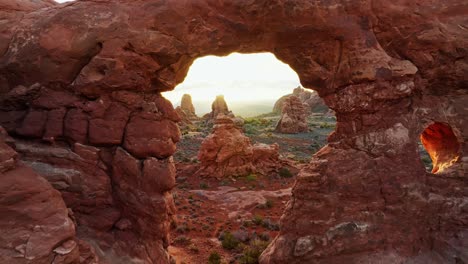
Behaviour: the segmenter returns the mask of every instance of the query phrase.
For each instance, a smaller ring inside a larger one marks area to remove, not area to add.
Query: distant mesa
[[[313,113],[328,113],[330,110],[316,92],[312,92],[305,89],[299,86],[294,89],[292,94],[285,95],[278,99],[274,105],[273,110],[274,113],[281,113],[282,108],[284,103],[287,98],[291,96],[295,96],[299,98],[301,102],[305,105],[305,109],[308,116]]]
[[[282,104],[281,117],[276,126],[275,131],[280,133],[293,134],[304,132],[308,132],[307,117],[308,115],[306,105],[302,103],[298,96],[293,95],[286,98]]]
[[[202,142],[198,157],[201,163],[201,166],[197,173],[202,176],[219,178],[235,176],[245,176],[251,173],[267,174],[278,170],[281,166],[282,162],[279,158],[279,147],[276,143],[271,145],[261,144],[252,145],[250,139],[243,134],[242,127],[235,119],[227,115],[219,113],[214,121],[214,125],[212,133]]]

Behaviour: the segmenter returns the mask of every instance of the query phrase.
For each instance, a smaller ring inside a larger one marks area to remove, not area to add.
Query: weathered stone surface
[[[0,173],[3,172],[7,171],[14,168],[16,164],[17,158],[17,154],[15,150],[10,146],[8,144],[9,139],[10,139],[6,131],[3,127],[0,126]]]
[[[293,134],[304,132],[308,132],[307,118],[307,114],[306,109],[301,101],[298,97],[294,96],[289,96],[291,97],[286,98],[283,103],[281,117],[276,126],[275,131],[282,133]]]
[[[131,153],[137,157],[142,158],[152,156],[159,158],[167,158],[175,152],[176,146],[175,144],[180,140],[180,132],[176,124],[169,120],[155,120],[150,116],[146,118],[143,116],[133,116],[127,125],[125,134],[124,147]]]
[[[66,109],[64,108],[57,108],[59,109],[54,109],[48,112],[46,125],[45,126],[45,131],[43,137],[44,140],[51,142],[55,141],[56,138],[61,137],[62,137],[64,132],[63,128],[64,124],[64,118],[66,114]]]
[[[88,118],[86,114],[82,110],[78,109],[72,109],[67,112],[65,117],[64,124],[64,136],[68,139],[74,142],[84,143],[87,141],[88,123]]]
[[[198,158],[201,163],[201,167],[198,173],[206,176],[222,178],[222,177],[239,176],[244,176],[254,171],[254,167],[251,160],[253,153],[252,146],[249,138],[245,136],[230,117],[220,114],[215,120],[215,124],[212,133],[203,141],[198,154]]]
[[[119,104],[113,103],[106,109],[104,114],[99,118],[94,118],[89,121],[89,142],[94,145],[118,145],[122,143],[123,136],[126,124],[129,118],[129,110],[123,106]]]
[[[0,186],[0,230],[2,234],[0,240],[0,262],[5,263],[53,263],[77,263],[79,259],[79,252],[75,240],[75,227],[72,221],[68,216],[68,210],[58,191],[54,190],[50,184],[28,167],[16,164],[16,152],[7,145],[5,141],[6,135],[0,126],[0,175],[1,179]],[[4,157],[8,155],[14,162],[5,166]]]
[[[76,1],[70,4],[52,6],[43,1],[22,1],[0,0],[0,121],[10,133],[20,128],[26,114],[32,111],[51,111],[60,101],[41,103],[31,108],[33,101],[49,90],[70,92],[84,102],[70,107],[65,117],[64,135],[71,144],[89,142],[88,118],[96,118],[84,106],[89,102],[109,98],[128,107],[131,119],[125,128],[124,147],[138,158],[147,159],[149,155],[164,159],[173,153],[178,131],[170,128],[179,119],[171,104],[160,98],[160,92],[170,90],[183,80],[193,59],[207,55],[224,55],[234,52],[272,52],[296,71],[305,87],[314,88],[337,116],[337,129],[329,138],[330,145],[322,150],[302,172],[293,190],[292,200],[283,217],[280,234],[262,255],[261,263],[376,263],[468,261],[458,245],[466,245],[467,214],[466,210],[468,159],[466,110],[468,73],[467,55],[466,4],[461,0],[439,1],[304,1],[250,1],[164,1]],[[169,263],[165,247],[170,199],[169,195],[145,194],[139,197],[142,186],[125,184],[134,176],[128,176],[111,194],[129,200],[119,204],[125,217],[132,221],[132,229],[115,232],[117,244],[121,243],[120,252],[147,263]],[[432,121],[449,124],[460,144],[460,155],[450,168],[433,174],[426,172],[418,157],[416,141]],[[113,167],[114,145],[98,154],[103,162]],[[54,150],[54,162],[70,157]],[[147,124],[159,133],[143,129]],[[157,117],[146,118],[148,112]],[[88,199],[91,208],[94,200]]]
[[[168,253],[164,253],[168,246],[169,224],[169,220],[174,213],[174,208],[173,201],[167,191],[171,189],[175,183],[175,169],[172,160],[158,160],[151,158],[143,162],[136,159],[122,148],[118,148],[115,153],[113,164],[113,172],[114,192],[118,202],[123,209],[122,216],[131,222],[126,226],[131,226],[133,230],[137,235],[134,241],[120,241],[133,249],[124,249],[151,263],[165,263],[169,261]],[[147,248],[152,249],[138,253],[140,245]],[[153,217],[158,214],[158,218]],[[136,244],[138,247],[131,246]]]
[[[44,132],[45,125],[47,120],[47,112],[45,111],[32,110],[27,114],[22,123],[21,127],[20,127],[15,131],[19,134],[23,136],[33,137],[37,138],[41,138]]]

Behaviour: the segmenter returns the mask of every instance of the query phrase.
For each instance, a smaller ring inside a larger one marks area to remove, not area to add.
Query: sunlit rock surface
[[[295,134],[303,132],[307,132],[309,129],[307,123],[307,118],[308,114],[305,106],[298,97],[294,96],[290,96],[284,100],[282,106],[281,117],[276,126],[275,131],[282,133],[291,134]]]
[[[245,176],[251,173],[259,173],[266,174],[276,171],[281,164],[279,160],[279,146],[276,144],[271,145],[261,144],[252,145],[250,139],[243,134],[242,127],[237,126],[233,118],[223,114],[219,114],[215,121],[213,130],[211,134],[203,140],[198,155],[201,167],[197,173],[204,176],[221,178],[226,177]]]
[[[271,52],[297,72],[304,87],[314,88],[337,116],[337,129],[329,138],[329,144],[313,157],[310,164],[302,170],[292,191],[292,198],[282,218],[280,234],[262,255],[261,263],[431,263],[467,263],[467,150],[467,51],[468,41],[466,1],[455,0],[445,1],[304,1],[223,1],[76,1],[66,5],[52,5],[50,1],[0,0],[0,124],[15,138],[21,138],[18,158],[34,165],[61,192],[67,204],[76,214],[78,236],[95,241],[104,256],[123,263],[170,263],[167,251],[170,218],[175,214],[169,190],[172,185],[170,160],[180,136],[177,123],[180,119],[170,103],[159,95],[182,81],[195,58],[207,55],[226,55],[232,52]],[[459,143],[459,156],[449,167],[435,174],[426,172],[417,152],[417,144],[423,131],[436,121],[450,126]],[[165,170],[166,179],[149,191],[143,183],[155,181],[153,173],[145,173],[145,161],[151,169]],[[6,236],[6,245],[20,236]],[[2,167],[11,167],[2,157]],[[3,181],[8,190],[12,183]],[[10,256],[2,250],[1,257]]]

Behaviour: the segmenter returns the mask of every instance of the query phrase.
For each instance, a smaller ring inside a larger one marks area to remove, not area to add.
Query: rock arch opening
[[[177,210],[177,221],[174,226],[170,251],[175,258],[190,263],[204,262],[212,251],[222,253],[224,261],[228,261],[237,255],[257,261],[260,254],[279,232],[279,220],[291,195],[291,190],[300,167],[308,163],[312,155],[327,143],[327,137],[334,130],[336,121],[333,114],[315,91],[302,88],[297,73],[270,53],[247,54],[233,53],[225,57],[209,56],[196,59],[189,69],[185,80],[172,91],[163,93],[165,97],[171,100],[181,118],[179,125],[182,136],[174,156],[176,163],[178,184],[173,191]],[[238,252],[241,244],[245,244],[245,251],[256,251],[256,256],[247,256],[251,253]],[[202,246],[214,240],[222,242],[209,248]],[[196,247],[199,254],[189,254]]]
[[[447,169],[457,162],[460,156],[461,146],[458,139],[455,134],[450,125],[440,122],[435,122],[430,125],[421,133],[420,138],[422,144],[430,157],[432,161],[432,173],[440,173]]]

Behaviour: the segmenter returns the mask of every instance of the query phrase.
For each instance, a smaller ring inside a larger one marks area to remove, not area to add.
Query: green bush
[[[206,189],[210,186],[206,183],[202,182],[200,184],[200,188],[202,189]]]
[[[221,264],[221,257],[218,252],[212,252],[210,255],[208,260],[208,264]]]
[[[252,220],[253,223],[257,225],[262,225],[263,221],[263,220],[262,216],[259,215],[255,215],[253,219]]]
[[[255,181],[257,180],[257,176],[254,174],[250,174],[246,176],[246,180],[250,182]]]
[[[259,258],[262,252],[265,250],[269,243],[268,242],[255,239],[255,240],[251,241],[250,245],[245,247],[243,251],[242,255],[239,260],[239,263],[244,264],[255,264],[259,263]]]
[[[230,250],[234,249],[239,245],[239,241],[229,232],[227,232],[223,235],[222,240],[222,244],[223,248]]]
[[[279,171],[279,176],[283,178],[289,178],[293,177],[293,175],[288,168],[284,167],[282,167]]]

